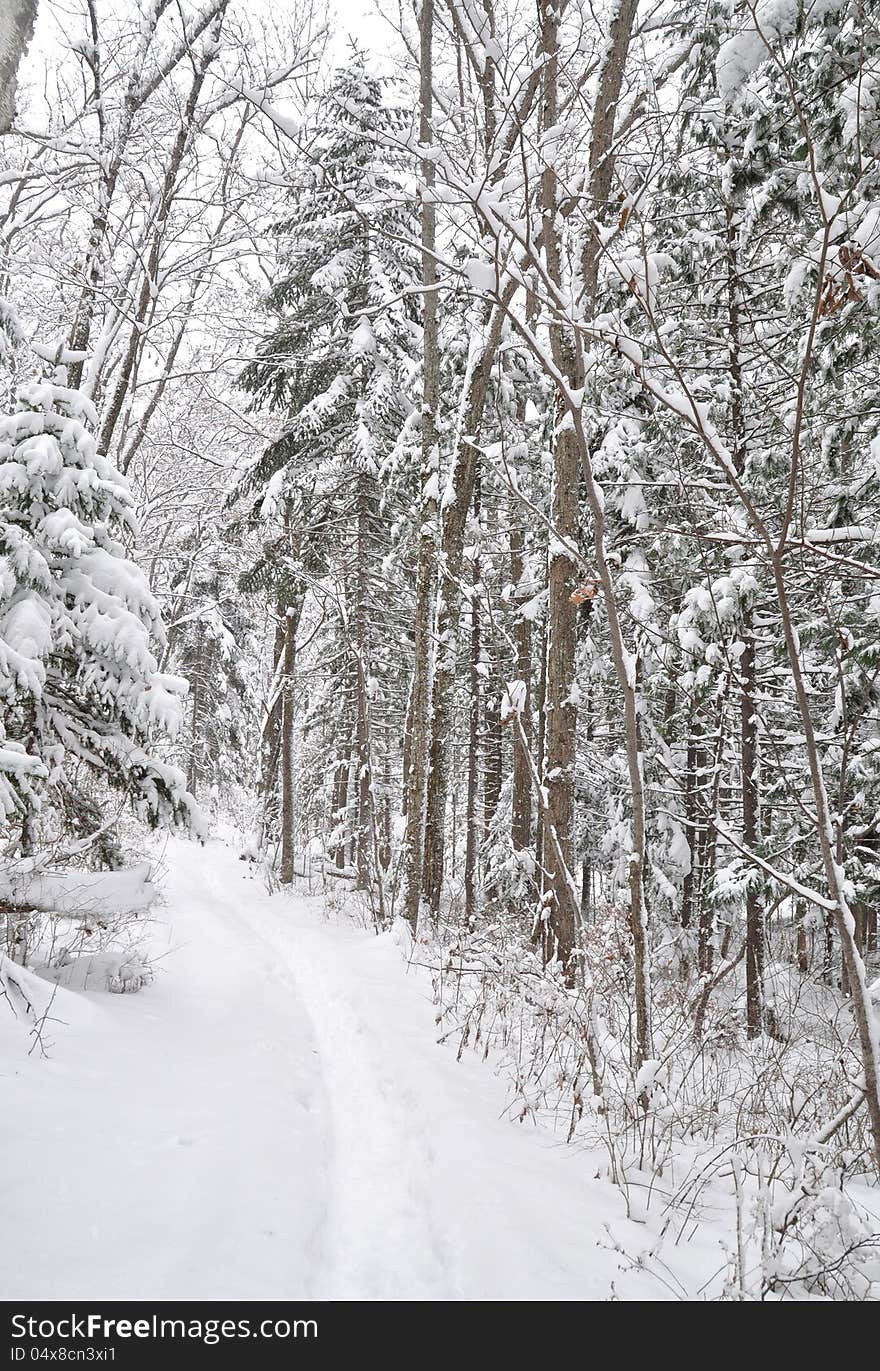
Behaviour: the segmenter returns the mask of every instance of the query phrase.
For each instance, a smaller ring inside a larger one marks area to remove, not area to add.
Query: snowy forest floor
[[[506,1085],[479,1058],[437,1044],[429,976],[407,965],[392,935],[379,937],[330,918],[319,897],[269,895],[256,871],[219,840],[204,847],[174,839],[167,848],[166,902],[153,929],[153,955],[159,957],[155,982],[134,996],[58,990],[52,1006],[48,1058],[22,1050],[21,1039],[3,1035],[0,1061],[8,1122],[1,1202],[10,1241],[3,1244],[0,1287],[5,1298],[609,1299],[702,1298],[708,1276],[725,1265],[719,1232],[703,1226],[687,1244],[664,1246],[661,1261],[637,1262],[656,1240],[651,1225],[629,1220],[621,1192],[596,1176],[597,1160],[546,1131],[505,1117]]]

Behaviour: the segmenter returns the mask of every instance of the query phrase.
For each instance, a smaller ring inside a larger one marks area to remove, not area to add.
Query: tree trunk
[[[187,789],[195,798],[197,793],[198,769],[198,760],[201,750],[199,746],[198,730],[201,705],[204,646],[201,634],[199,632],[199,646],[196,654],[192,676],[192,718],[190,746],[187,769]]]
[[[336,835],[333,841],[333,856],[336,869],[343,870],[346,865],[346,843],[345,830],[347,818],[350,764],[350,748],[348,753],[342,752],[337,760],[333,785],[333,808],[331,818]]]
[[[750,634],[744,633],[745,648],[739,660],[741,679],[741,742],[743,842],[749,851],[755,850],[758,838],[757,725],[755,691],[755,645]],[[763,1030],[763,973],[764,951],[763,910],[759,891],[750,880],[746,895],[746,982],[747,1036],[754,1039]]]
[[[483,831],[485,838],[491,833],[497,817],[503,782],[503,738],[500,714],[500,702],[497,695],[484,708],[485,741],[484,746],[484,804]],[[494,901],[497,895],[497,885],[491,869],[487,871],[486,898]]]
[[[5,0],[0,10],[0,135],[8,133],[11,127],[15,111],[15,99],[18,69],[32,37],[37,11],[37,0]]]
[[[421,432],[421,506],[415,612],[414,665],[411,698],[411,729],[406,811],[406,842],[404,914],[414,934],[418,928],[422,894],[426,793],[428,777],[428,738],[433,670],[432,617],[436,571],[436,547],[439,506],[439,456],[438,437],[439,357],[436,244],[436,208],[432,197],[436,171],[429,151],[421,162],[423,189],[421,208],[423,361]],[[420,46],[420,144],[428,151],[433,143],[433,0],[422,0],[419,22]]]
[[[552,530],[549,550],[544,762],[542,780],[548,796],[543,818],[545,833],[543,851],[547,880],[545,892],[543,949],[545,960],[557,957],[569,982],[574,981],[574,959],[579,917],[578,899],[572,875],[573,855],[574,776],[577,712],[573,693],[578,609],[571,597],[577,586],[576,565],[573,554],[578,532],[579,494],[578,450],[571,429],[565,426],[557,433],[553,454],[554,469],[551,506]],[[541,7],[543,62],[541,125],[544,130],[558,125],[559,10],[551,0],[543,0]],[[548,162],[541,176],[542,243],[549,277],[556,286],[562,286],[562,267],[558,220],[558,182],[554,166]],[[577,384],[572,344],[558,325],[551,325],[550,338],[554,364],[562,375]]]
[[[545,616],[541,621],[540,652],[540,664],[535,715],[537,727],[535,762],[539,777],[544,775],[545,740],[546,732],[546,712],[545,707],[547,683],[547,621]],[[543,896],[546,880],[544,865],[544,825],[542,813],[539,811],[535,834],[535,853],[536,877],[539,895]],[[529,760],[525,748],[521,745],[520,754],[528,766]]]
[[[469,689],[466,811],[466,835],[464,880],[465,898],[465,918],[469,924],[475,916],[478,857],[480,838],[480,825],[478,812],[480,705],[480,679],[479,666],[481,646],[479,604],[476,588],[471,598],[471,629]],[[473,578],[475,586],[479,579],[478,563],[474,569]]]
[[[295,814],[295,750],[294,746],[296,634],[299,616],[298,610],[291,606],[286,609],[284,621],[284,646],[282,692],[281,743],[281,853],[279,878],[281,885],[293,884],[296,821]]]
[[[357,759],[355,853],[356,884],[358,889],[368,889],[370,877],[370,851],[375,841],[372,810],[372,783],[369,726],[369,709],[367,689],[368,657],[366,605],[367,526],[368,496],[362,476],[357,499],[357,548],[355,625],[356,673],[356,755]]]
[[[528,756],[523,754],[523,746],[528,751],[531,747],[532,736],[531,713],[531,623],[519,611],[515,594],[513,636],[516,653],[515,677],[525,685],[526,695],[520,715],[523,743],[518,730],[514,733],[512,763],[512,789],[511,842],[514,852],[526,851],[531,841],[531,788]],[[510,564],[512,585],[518,588],[525,569],[524,547],[525,542],[522,528],[515,523],[510,536]]]
[[[557,956],[570,979],[573,973],[572,958],[577,939],[578,911],[570,886],[575,863],[573,827],[577,710],[574,701],[577,607],[571,598],[577,586],[577,567],[560,536],[573,543],[578,533],[578,459],[569,431],[559,436],[554,453],[554,473],[552,503],[553,534],[548,571],[548,629],[545,713],[546,723],[543,781],[549,798],[543,824],[552,826],[558,843],[545,839],[543,849],[551,899],[549,921],[554,947],[546,947],[544,952]]]
[[[691,855],[689,868],[683,877],[680,913],[680,924],[684,930],[692,925],[694,909],[694,895],[697,884],[698,854],[697,765],[697,744],[694,735],[696,724],[696,709],[692,708],[689,715],[684,784],[684,816],[686,823],[686,833]]]
[[[806,907],[805,902],[801,901],[797,905],[796,918],[796,954],[798,969],[803,976],[809,972],[809,960],[807,938],[805,925]]]
[[[278,814],[278,802],[277,785],[279,770],[282,718],[282,695],[280,686],[282,678],[285,637],[285,623],[283,606],[278,605],[276,613],[273,653],[273,672],[269,704],[261,733],[259,794],[261,811],[259,839],[259,850],[264,852]]]
[[[740,734],[743,841],[749,851],[755,851],[759,835],[759,812],[757,762],[757,718],[755,644],[751,631],[751,615],[745,608],[741,632],[744,650],[739,660],[741,707]],[[738,215],[731,204],[725,210],[728,314],[727,326],[731,397],[732,455],[735,472],[742,476],[746,463],[746,431],[742,381],[740,311],[740,283],[738,249]],[[762,1032],[764,1015],[763,998],[764,935],[762,901],[756,875],[749,882],[746,894],[746,999],[747,1037],[754,1038]]]

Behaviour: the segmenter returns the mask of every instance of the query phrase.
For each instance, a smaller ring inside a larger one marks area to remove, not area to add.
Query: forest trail
[[[652,1241],[646,1227],[627,1221],[620,1193],[592,1178],[589,1158],[541,1131],[505,1117],[505,1087],[484,1062],[436,1043],[429,980],[420,970],[408,970],[391,935],[378,938],[327,916],[319,898],[268,895],[257,873],[220,841],[201,847],[174,839],[167,846],[167,906],[159,912],[160,973],[152,986],[132,996],[58,994],[50,1059],[13,1057],[5,1048],[0,1069],[15,1146],[0,1188],[8,1233],[0,1285],[4,1297],[83,1298],[559,1299],[664,1298],[671,1292],[644,1271],[627,1270],[608,1233],[635,1255]]]

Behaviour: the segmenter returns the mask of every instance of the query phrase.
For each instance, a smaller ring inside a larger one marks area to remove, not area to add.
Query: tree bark
[[[741,631],[744,650],[739,660],[740,680],[740,736],[743,840],[748,850],[755,850],[759,835],[759,808],[757,764],[756,648],[751,629],[751,615],[746,607]],[[728,311],[727,327],[731,398],[732,457],[735,471],[741,476],[746,467],[746,427],[742,379],[739,257],[738,252],[738,214],[729,203],[725,208],[726,256]],[[746,895],[746,1006],[747,1036],[753,1039],[763,1031],[764,1009],[763,968],[764,958],[764,934],[762,901],[756,875],[748,884]]]
[[[269,704],[263,724],[260,747],[260,771],[259,792],[261,807],[259,846],[261,852],[265,850],[270,832],[277,818],[278,810],[277,784],[279,771],[282,723],[282,694],[281,687],[285,638],[285,626],[284,605],[278,605],[276,611],[273,651],[273,672]]]
[[[571,597],[577,585],[577,569],[572,550],[577,543],[579,504],[578,450],[570,428],[560,423],[553,449],[554,470],[551,503],[552,532],[548,555],[548,614],[546,659],[545,738],[542,782],[548,797],[542,819],[545,829],[543,849],[547,881],[545,892],[543,950],[545,961],[557,957],[569,982],[575,979],[574,955],[579,921],[579,903],[572,875],[574,860],[573,827],[574,803],[574,777],[577,713],[574,696],[577,608]],[[541,105],[541,129],[556,127],[559,117],[558,87],[560,12],[553,0],[543,0],[540,7],[543,66]],[[542,245],[549,277],[556,286],[562,286],[562,267],[558,213],[558,182],[554,165],[548,160],[541,177]],[[577,384],[573,346],[559,325],[550,325],[550,342],[555,368],[571,382]],[[558,407],[560,422],[565,412],[561,402]]]
[[[0,12],[0,135],[10,132],[15,112],[15,102],[18,69],[33,35],[37,9],[36,0],[5,0]]]
[[[375,843],[375,831],[372,807],[372,785],[367,684],[368,660],[366,595],[367,591],[367,530],[368,496],[363,475],[360,479],[357,500],[357,548],[355,625],[356,681],[356,755],[357,759],[355,851],[356,884],[358,889],[367,889],[370,881],[370,852]]]
[[[429,150],[420,163],[423,186],[421,209],[423,359],[421,433],[421,504],[415,612],[414,665],[411,698],[411,729],[406,814],[406,842],[404,914],[414,934],[418,931],[422,896],[426,795],[428,776],[428,734],[433,676],[432,614],[436,576],[436,549],[439,508],[439,458],[438,435],[439,361],[436,242],[436,210],[433,198],[435,167]],[[428,151],[433,142],[433,0],[423,0],[419,20],[420,48],[420,143]]]
[[[470,601],[471,631],[469,681],[466,809],[466,834],[464,879],[466,920],[469,924],[475,918],[478,858],[481,828],[478,814],[480,709],[481,697],[479,666],[481,645],[479,605],[476,589]],[[479,569],[475,567],[473,580],[475,585],[479,578]]]
[[[518,612],[517,598],[514,594],[514,616],[513,636],[516,654],[515,677],[525,685],[526,695],[520,718],[522,726],[522,742],[518,730],[514,732],[512,755],[512,785],[511,844],[515,852],[525,851],[529,846],[531,838],[531,789],[528,756],[523,755],[523,748],[530,752],[532,741],[531,705],[532,670],[531,651],[531,622]],[[525,570],[525,541],[522,527],[515,522],[510,534],[510,564],[512,585],[518,588]]]
[[[743,841],[748,850],[755,850],[758,838],[757,726],[755,692],[755,645],[750,633],[744,636],[745,648],[739,660],[741,679],[741,744]],[[763,1029],[764,1010],[763,977],[764,947],[763,910],[759,891],[750,880],[746,895],[746,981],[747,1035],[750,1039],[759,1036]]]
[[[295,717],[295,697],[296,634],[299,618],[299,607],[290,606],[286,609],[284,621],[284,647],[282,693],[281,743],[281,850],[279,880],[284,885],[293,884],[296,822],[295,749],[294,731]]]
[[[333,842],[333,857],[336,868],[342,870],[346,865],[346,827],[347,823],[350,763],[350,745],[347,752],[341,752],[336,764],[333,785],[333,796],[332,823],[336,835]],[[343,727],[347,721],[347,706],[343,713]]]

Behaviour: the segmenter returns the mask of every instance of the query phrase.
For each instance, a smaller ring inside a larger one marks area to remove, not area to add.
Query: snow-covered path
[[[14,1240],[3,1245],[0,1296],[55,1298],[592,1299],[664,1297],[669,1292],[643,1272],[626,1271],[604,1226],[634,1254],[649,1244],[646,1229],[627,1221],[619,1194],[591,1178],[588,1160],[552,1137],[504,1118],[505,1088],[486,1065],[436,1044],[428,985],[419,972],[409,974],[394,941],[326,920],[319,900],[268,895],[258,877],[223,844],[169,844],[170,875],[160,931],[169,951],[157,982],[137,996],[59,995],[51,1060],[22,1059],[19,1042],[0,1057],[6,1145],[12,1134],[14,1160],[0,1180],[0,1211]]]

